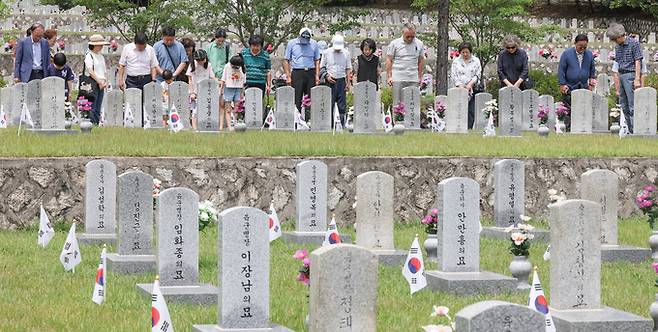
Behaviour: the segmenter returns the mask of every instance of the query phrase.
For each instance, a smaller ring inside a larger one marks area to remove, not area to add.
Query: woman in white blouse
[[[99,89],[92,104],[92,112],[90,118],[91,122],[98,125],[99,123],[101,112],[101,107],[104,95],[104,92],[107,86],[107,72],[106,63],[104,57],[101,53],[103,47],[110,44],[100,35],[92,35],[89,39],[89,51],[85,56],[84,65],[85,63],[83,75],[88,75],[98,83]]]
[[[475,117],[474,92],[475,89],[478,85],[481,73],[481,64],[479,59],[472,54],[472,48],[471,44],[467,42],[464,42],[459,45],[458,50],[460,55],[453,60],[451,70],[451,76],[455,86],[467,89],[469,94],[468,113],[468,129],[472,129],[473,127]]]

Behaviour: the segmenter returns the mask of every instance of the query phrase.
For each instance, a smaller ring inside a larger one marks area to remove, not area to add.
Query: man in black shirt
[[[523,90],[527,88],[530,88],[527,83],[528,79],[528,57],[525,51],[519,48],[520,41],[517,36],[511,35],[504,38],[502,45],[505,48],[499,54],[497,60],[497,69],[500,82],[501,88],[515,86]]]

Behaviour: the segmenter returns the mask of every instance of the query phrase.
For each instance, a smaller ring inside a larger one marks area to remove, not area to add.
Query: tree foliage
[[[626,7],[631,8],[640,9],[643,13],[648,14],[658,19],[658,1],[654,0],[612,0],[608,2],[611,9],[623,8]]]

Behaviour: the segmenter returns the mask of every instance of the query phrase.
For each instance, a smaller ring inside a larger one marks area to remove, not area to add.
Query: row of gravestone
[[[198,195],[187,188],[170,188],[159,194],[156,214],[158,238],[158,252],[157,263],[164,295],[174,301],[205,303],[219,302],[219,326],[223,328],[269,328],[269,222],[266,213],[253,208],[241,207],[224,210],[219,217],[219,292],[214,286],[198,284]],[[360,331],[374,331],[376,317],[378,251],[385,251],[385,240],[375,238],[389,232],[392,246],[392,218],[393,178],[381,172],[370,172],[357,177],[357,235],[365,247],[342,245],[321,248],[311,254],[310,330],[315,331],[332,331],[348,322]],[[650,331],[651,321],[603,306],[600,301],[601,233],[602,205],[591,201],[570,199],[551,206],[551,282],[553,315],[559,328],[588,328],[599,327],[606,331],[629,327],[636,331]],[[513,291],[516,285],[515,279],[479,270],[479,185],[474,180],[466,178],[450,178],[440,182],[437,189],[438,219],[438,270],[426,272],[429,286],[434,289],[464,295]],[[139,172],[129,172],[119,177],[118,209],[121,221],[118,254],[108,256],[108,270],[116,270],[121,259],[130,261],[137,247],[150,248],[151,241],[142,237],[152,229],[152,176]],[[93,161],[88,164],[86,205],[87,221],[95,229],[101,228],[109,236],[109,208],[105,204],[112,200],[112,176],[116,169],[108,161]],[[300,201],[306,198],[309,205],[320,199],[319,193],[326,190],[326,168],[314,160],[298,164],[298,218]],[[144,294],[150,294],[152,284],[139,284]],[[346,297],[350,299],[350,311],[339,314],[344,309]],[[101,223],[95,224],[88,218],[99,214]],[[149,251],[138,251],[138,259],[144,259]],[[212,326],[195,326],[198,331],[207,331]],[[79,236],[82,242],[90,238],[90,233]],[[363,241],[361,235],[375,232]],[[325,301],[331,297],[338,301]]]
[[[20,121],[22,112],[26,107],[29,112],[34,125],[34,130],[51,131],[64,131],[65,103],[65,81],[60,77],[49,77],[41,80],[34,80],[28,83],[19,83],[11,87],[7,87],[0,89],[0,104],[7,116],[9,123],[18,125]]]

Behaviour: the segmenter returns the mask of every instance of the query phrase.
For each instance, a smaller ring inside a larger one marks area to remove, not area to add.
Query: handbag
[[[188,78],[186,74],[185,69],[183,72],[179,74],[175,77],[174,78],[175,81],[182,81],[188,83]],[[174,68],[174,72],[177,69],[180,64],[180,62],[176,65],[170,53],[168,46],[164,45],[164,47],[171,62]]]
[[[94,101],[99,92],[100,88],[98,84],[91,76],[86,74],[86,61],[83,61],[83,69],[82,73],[79,77],[79,87],[78,85],[79,94],[78,95],[83,97],[90,101]],[[92,55],[92,70],[94,70],[93,59]],[[91,55],[89,52],[87,55]]]

